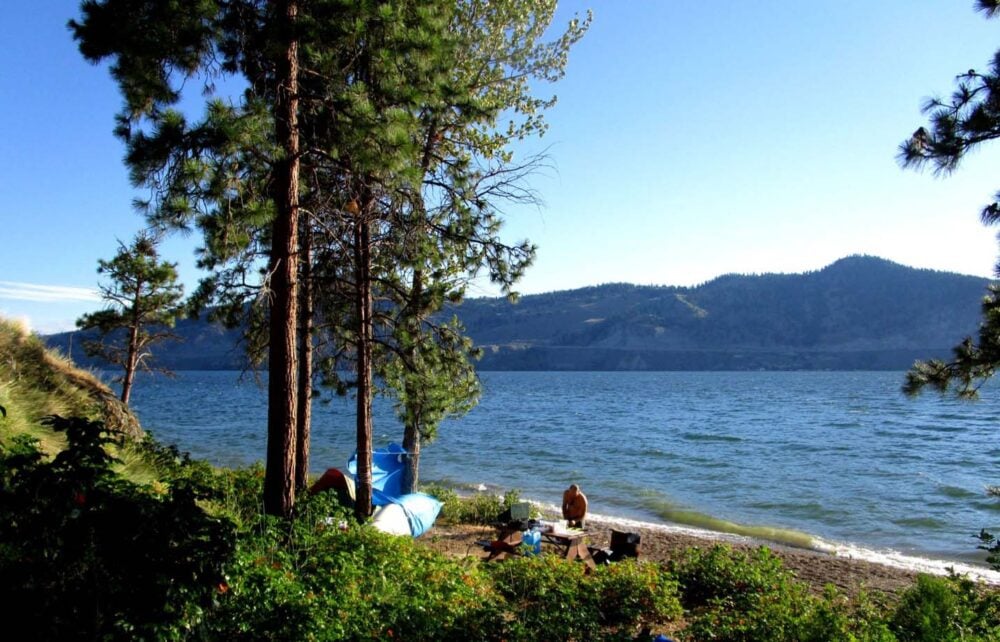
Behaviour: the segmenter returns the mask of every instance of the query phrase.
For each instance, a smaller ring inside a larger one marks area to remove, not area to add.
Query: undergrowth
[[[552,556],[518,557],[487,565],[474,558],[454,559],[354,522],[334,492],[299,498],[293,518],[284,521],[262,513],[263,469],[215,470],[149,438],[133,451],[157,471],[156,479],[141,482],[124,478],[110,446],[120,438],[104,432],[102,424],[85,419],[50,419],[50,425],[68,437],[66,450],[47,458],[30,437],[9,435],[0,422],[0,515],[0,612],[19,627],[8,629],[5,639],[207,640],[636,640],[642,631],[667,632],[673,640],[782,641],[1000,640],[1000,593],[958,577],[923,577],[895,603],[875,595],[850,598],[830,588],[820,597],[809,592],[767,548],[742,553],[723,546],[689,550],[667,564],[627,561],[586,572],[584,566]],[[511,492],[503,499],[444,497],[452,518],[494,519],[518,498]]]

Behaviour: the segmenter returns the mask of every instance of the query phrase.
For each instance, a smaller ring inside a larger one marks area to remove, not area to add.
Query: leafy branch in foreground
[[[978,341],[969,336],[953,349],[953,359],[947,362],[942,360],[917,361],[907,374],[903,390],[908,396],[915,396],[928,386],[942,394],[949,392],[954,384],[955,393],[959,398],[977,399],[979,390],[995,373],[996,367],[1000,362],[1000,286],[989,285],[989,294],[984,300],[982,306],[983,320],[979,329]]]
[[[923,106],[923,111],[929,118],[929,128],[919,127],[899,148],[898,159],[902,166],[918,168],[931,164],[936,174],[949,174],[957,169],[964,155],[985,142],[1000,139],[1000,51],[996,51],[985,73],[970,69],[956,77],[957,87],[948,99],[933,97]],[[1000,286],[991,285],[982,305],[983,319],[980,325],[978,342],[968,336],[953,350],[953,361],[933,360],[916,362],[907,374],[903,390],[907,395],[915,396],[928,386],[943,394],[948,393],[954,383],[958,398],[976,399],[979,390],[995,373],[1000,360]],[[987,562],[1000,569],[1000,544],[991,533],[982,530],[978,537],[982,543],[978,548],[988,550]],[[1000,224],[1000,192],[994,201],[981,210],[981,220],[986,225]],[[1000,0],[977,0],[976,8],[988,18],[1000,16]],[[1000,259],[994,271],[1000,277]]]

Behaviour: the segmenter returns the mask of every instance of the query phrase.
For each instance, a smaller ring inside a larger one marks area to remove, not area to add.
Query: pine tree
[[[901,145],[898,157],[902,166],[920,168],[930,164],[937,174],[947,175],[956,170],[967,153],[984,143],[1000,138],[1000,51],[996,52],[985,73],[971,69],[957,76],[957,87],[948,99],[934,98],[925,103],[923,110],[929,117],[928,127],[920,127]],[[980,387],[993,376],[1000,361],[1000,287],[991,285],[982,305],[983,318],[977,339],[967,337],[953,349],[953,358],[949,361],[936,359],[916,362],[907,375],[904,391],[914,396],[928,386],[946,394],[953,386],[960,397],[975,398]],[[985,225],[1000,224],[1000,192],[995,201],[982,209],[981,218]],[[977,0],[977,9],[990,18],[1000,17],[1000,0]],[[995,270],[1000,277],[1000,260]]]
[[[84,57],[93,62],[112,59],[110,70],[125,100],[115,131],[128,145],[126,158],[135,184],[149,188],[153,196],[145,206],[153,223],[185,229],[194,221],[206,233],[202,266],[217,270],[213,282],[238,283],[263,255],[267,264],[255,289],[266,302],[268,366],[268,439],[264,496],[266,509],[270,514],[290,515],[294,500],[294,488],[297,398],[297,241],[299,144],[298,105],[298,3],[294,0],[271,2],[248,0],[87,0],[81,4],[82,19],[69,22]],[[191,125],[176,108],[188,83],[198,85],[208,97],[205,120]],[[240,75],[250,88],[236,106],[213,97],[214,79],[222,75]]]
[[[397,270],[384,276],[386,296],[397,313],[388,321],[392,342],[382,374],[397,402],[397,412],[404,424],[403,446],[410,454],[403,491],[413,489],[417,483],[421,442],[433,439],[444,417],[462,415],[477,404],[480,388],[473,364],[479,355],[457,320],[434,321],[445,305],[459,305],[471,280],[483,272],[511,298],[517,298],[513,287],[533,261],[536,249],[528,240],[511,244],[502,240],[502,221],[499,211],[504,204],[538,202],[526,180],[545,159],[536,156],[516,163],[511,143],[545,133],[545,111],[555,104],[555,98],[535,95],[539,85],[557,81],[564,75],[570,48],[587,32],[591,18],[571,20],[563,33],[551,41],[544,40],[557,7],[554,0],[525,3],[514,0],[469,0],[459,3],[450,27],[458,42],[449,79],[452,89],[443,101],[421,108],[421,188],[404,197],[394,247],[396,259],[379,261]],[[506,127],[496,126],[501,115],[510,118]]]
[[[137,370],[150,370],[151,348],[156,343],[170,339],[179,339],[171,331],[178,316],[184,287],[177,282],[178,276],[175,264],[160,260],[156,246],[156,238],[144,232],[137,235],[129,246],[119,243],[119,249],[112,260],[99,260],[98,273],[106,276],[107,281],[99,286],[102,298],[109,305],[105,309],[82,316],[77,322],[77,327],[82,330],[97,329],[100,339],[84,341],[83,347],[88,355],[97,356],[123,369],[121,400],[128,405]]]

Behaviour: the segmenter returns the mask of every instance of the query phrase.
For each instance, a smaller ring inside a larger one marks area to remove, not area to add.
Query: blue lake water
[[[568,483],[580,483],[595,513],[656,523],[679,524],[794,541],[797,532],[837,547],[969,563],[981,561],[972,536],[984,528],[1000,531],[1000,500],[985,495],[984,484],[1000,484],[1000,441],[997,430],[1000,389],[986,390],[980,402],[964,402],[929,394],[912,401],[900,394],[901,372],[484,372],[482,403],[464,418],[444,423],[439,438],[422,452],[421,479],[520,491],[527,498],[555,504]],[[144,426],[162,440],[218,465],[242,465],[261,460],[265,451],[266,396],[262,389],[233,372],[181,372],[176,379],[142,379],[133,393],[133,403]],[[337,399],[315,405],[312,456],[313,472],[344,465],[354,447],[354,401]],[[375,446],[401,440],[402,430],[387,399],[376,400]]]

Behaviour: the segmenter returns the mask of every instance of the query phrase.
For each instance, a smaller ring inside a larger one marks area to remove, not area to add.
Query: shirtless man
[[[584,528],[584,520],[588,506],[587,498],[580,490],[579,485],[573,484],[563,493],[562,510],[563,519],[566,519],[569,527]]]

